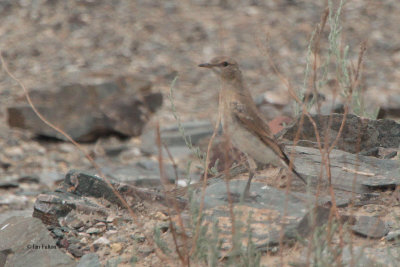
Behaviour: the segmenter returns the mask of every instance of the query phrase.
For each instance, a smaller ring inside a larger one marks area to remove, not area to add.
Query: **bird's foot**
[[[246,186],[246,187],[241,197],[240,201],[242,202],[249,201],[253,201],[259,196],[258,194],[254,192],[250,192],[250,186]]]

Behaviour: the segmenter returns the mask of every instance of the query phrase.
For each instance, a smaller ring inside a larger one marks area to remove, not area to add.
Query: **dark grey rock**
[[[142,246],[138,248],[138,253],[139,253],[145,257],[149,255],[154,252],[154,248],[152,247],[146,246]]]
[[[38,184],[40,181],[40,177],[38,175],[34,174],[32,175],[24,175],[19,177],[17,181],[19,182],[17,183],[23,183],[34,184]]]
[[[305,215],[298,225],[297,230],[297,231],[301,236],[305,237],[309,235],[315,228],[321,226],[327,222],[329,218],[330,210],[329,208],[320,207],[316,207]]]
[[[2,176],[0,182],[0,188],[6,189],[10,188],[14,188],[19,187],[18,178],[14,176]]]
[[[131,235],[131,238],[137,242],[139,243],[143,243],[146,239],[145,235],[142,233],[133,233],[135,234]]]
[[[330,167],[332,179],[332,183],[335,189],[349,192],[364,193],[369,193],[372,189],[381,188],[393,187],[400,184],[400,165],[397,161],[381,159],[359,155],[359,156],[339,150],[333,149],[330,154]],[[295,150],[294,163],[296,170],[302,175],[310,180],[312,184],[316,184],[319,179],[320,173],[320,167],[322,163],[321,159],[321,155],[318,149],[307,147],[298,147],[285,146],[286,152],[290,154],[293,149]],[[328,184],[325,169],[324,170],[322,182],[326,185]]]
[[[335,195],[335,200],[337,208],[338,207],[345,207],[353,200],[355,196],[350,192],[340,191],[341,190],[336,190],[334,191]],[[333,203],[332,204],[331,196],[327,195],[328,196],[321,196],[318,201],[318,204],[324,207],[332,207]]]
[[[114,146],[105,146],[104,149],[107,156],[113,157],[117,156],[124,151],[128,150],[128,147],[125,145],[118,145]]]
[[[78,263],[79,264],[75,267],[99,267],[101,266],[98,255],[95,253],[90,253],[82,256],[82,257]]]
[[[112,134],[127,136],[136,136],[140,135],[151,114],[162,104],[162,94],[150,92],[151,83],[134,76],[107,77],[97,78],[81,75],[80,82],[62,86],[57,92],[45,91],[32,91],[31,97],[39,112],[47,119],[62,129],[77,141],[93,141],[102,136]],[[35,135],[39,136],[66,140],[63,136],[46,125],[40,120],[28,105],[8,107],[8,122],[10,126],[31,130]]]
[[[251,227],[253,236],[253,241],[258,249],[262,250],[266,250],[279,244],[282,221],[285,220],[283,242],[293,239],[298,235],[297,228],[299,223],[307,213],[307,203],[303,200],[309,198],[304,193],[300,199],[298,195],[290,194],[286,195],[285,191],[282,191],[256,182],[252,183],[251,191],[254,196],[247,200],[240,202],[241,195],[246,185],[246,181],[237,180],[233,180],[228,183],[233,203],[235,206],[235,218],[238,223]],[[221,232],[220,238],[229,240],[231,232],[229,203],[225,181],[217,181],[206,188],[204,204],[205,209],[204,214],[206,223],[211,226],[213,223],[218,222],[218,226]],[[202,200],[200,191],[195,194],[195,198],[198,203]],[[229,249],[229,247],[223,247],[223,249]],[[248,230],[243,227],[243,231]],[[247,221],[250,220],[250,225]],[[287,199],[287,206],[285,205]],[[250,219],[248,218],[252,214]]]
[[[83,253],[82,248],[80,244],[78,243],[73,243],[75,244],[70,244],[67,249],[68,251],[69,252],[76,257],[82,257],[84,255],[84,251]]]
[[[98,234],[104,232],[104,230],[100,228],[94,227],[92,227],[87,230],[86,231],[87,234]]]
[[[389,231],[386,226],[385,223],[378,218],[374,217],[366,216],[359,216],[361,217],[357,218],[356,224],[352,227],[352,229],[355,233],[365,237],[374,238],[380,238],[386,235]]]
[[[121,207],[125,207],[105,180],[97,176],[73,170],[66,175],[62,188],[58,189],[54,192],[39,195],[35,201],[33,216],[40,219],[46,224],[56,226],[60,226],[60,219],[67,220],[63,222],[68,224],[74,219],[71,215],[71,219],[65,217],[75,210],[87,214],[98,215],[107,218],[107,207],[101,205],[91,200],[87,197],[103,198],[109,202],[104,205],[114,204]],[[133,197],[138,200],[154,202],[160,203],[166,205],[172,205],[172,198],[177,203],[178,207],[182,208],[186,206],[187,202],[183,197],[174,197],[164,193],[157,189],[140,188],[132,185],[117,182],[109,178],[110,183],[124,199],[126,196]]]
[[[42,222],[48,225],[59,226],[59,219],[67,216],[72,210],[76,210],[82,212],[86,214],[98,214],[102,215],[106,217],[108,215],[106,209],[103,207],[99,206],[88,199],[83,198],[77,195],[67,192],[50,192],[52,193],[43,194],[39,195],[36,200],[34,206],[33,217],[39,218]]]
[[[16,182],[10,182],[4,181],[6,182],[0,182],[0,188],[2,189],[6,189],[19,187],[19,184]]]
[[[12,163],[5,161],[4,161],[0,159],[0,168],[4,169],[5,170],[6,170],[13,165],[12,164]]]
[[[400,114],[400,96],[396,94],[392,94],[388,100],[389,100],[388,104],[387,102],[383,103],[380,107],[377,118],[379,119],[390,118],[394,118],[398,119]]]
[[[64,237],[64,235],[63,231],[59,228],[56,228],[52,230],[52,232],[56,237],[60,238]]]
[[[114,193],[106,181],[98,176],[92,175],[74,170],[70,170],[65,177],[64,184],[64,190],[68,191],[72,186],[74,189],[73,191],[75,195],[96,197],[97,198],[103,198],[111,202],[111,203],[115,203],[119,205],[123,205],[120,200]],[[115,181],[109,181],[112,183]]]
[[[362,206],[370,204],[377,204],[381,203],[380,194],[378,193],[370,192],[372,193],[367,193],[359,195],[355,200],[354,202],[354,206],[359,207],[357,206]]]
[[[23,175],[18,177],[10,176],[6,176],[1,178],[0,184],[0,188],[5,188],[3,189],[11,188],[20,187],[18,186],[22,183],[38,183],[40,180],[39,176],[35,175]]]
[[[372,120],[356,116],[348,113],[342,133],[335,148],[349,152],[354,153],[365,151],[379,147],[390,148],[398,148],[400,144],[400,124],[399,124],[392,120]],[[312,118],[316,123],[319,130],[320,140],[324,141],[326,133],[329,135],[329,144],[332,144],[338,133],[343,119],[343,114],[332,114],[332,119],[331,126],[329,131],[325,131],[330,119],[330,115],[313,115]],[[314,128],[308,117],[305,117],[301,131],[300,140],[307,140],[315,143],[309,143],[311,144],[316,144],[317,140],[315,134]],[[295,124],[285,130],[281,135],[283,134],[283,138],[290,140],[294,140],[298,127],[299,120]]]
[[[69,226],[68,227],[75,229],[78,229],[84,226],[85,224],[81,218],[78,217],[81,217],[74,214],[69,214],[65,219],[65,224]]]
[[[0,224],[0,251],[8,251],[12,252],[7,256],[5,266],[15,267],[24,266],[40,267],[62,266],[67,267],[76,265],[73,259],[57,248],[55,240],[51,237],[49,232],[40,220],[35,218],[13,217]]]
[[[388,241],[400,240],[400,229],[392,231],[390,231],[385,238]]]
[[[1,251],[0,252],[0,266],[5,266],[7,258],[9,254],[12,254],[12,251],[10,249],[6,249]]]

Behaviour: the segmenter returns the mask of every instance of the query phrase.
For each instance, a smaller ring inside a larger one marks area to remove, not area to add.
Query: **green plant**
[[[354,114],[361,116],[372,118],[376,118],[378,110],[372,111],[366,110],[363,95],[363,86],[361,82],[362,76],[362,68],[361,64],[366,48],[364,43],[362,43],[357,68],[354,68],[349,55],[350,48],[349,45],[343,45],[341,18],[345,0],[341,0],[335,10],[332,0],[328,0],[328,8],[318,27],[312,32],[307,51],[303,85],[296,93],[299,99],[305,102],[309,111],[317,102],[318,93],[333,79],[335,82],[333,86],[337,87],[333,91],[337,90],[346,102],[345,105],[349,106]],[[329,26],[328,45],[326,52],[321,53],[320,44],[322,33],[326,23]],[[294,110],[295,116],[299,115],[302,108],[300,103],[294,101]],[[321,66],[317,67],[317,59],[318,55],[322,60]],[[332,97],[336,100],[336,94]]]
[[[162,241],[161,234],[161,230],[160,228],[156,226],[153,230],[154,240],[157,246],[165,253],[169,253],[172,251],[169,248],[167,243],[163,240]]]

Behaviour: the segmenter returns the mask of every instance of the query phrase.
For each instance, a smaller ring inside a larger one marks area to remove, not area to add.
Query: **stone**
[[[93,175],[75,170],[71,170],[65,177],[62,187],[53,192],[42,194],[38,196],[34,205],[33,217],[39,218],[46,224],[55,226],[68,225],[73,221],[73,216],[68,216],[72,211],[86,214],[97,215],[101,217],[103,221],[107,219],[109,210],[107,205],[114,204],[119,206],[125,208],[120,199],[116,196],[114,192],[104,180],[98,176]],[[129,198],[133,201],[148,201],[151,203],[160,203],[164,205],[172,205],[172,201],[177,204],[178,208],[184,208],[187,204],[187,200],[182,197],[164,193],[157,189],[140,188],[135,186],[118,182],[109,178],[110,183],[121,196],[126,199]],[[89,198],[91,197],[105,199],[108,203],[101,204]]]
[[[139,233],[133,233],[135,234],[131,235],[131,238],[134,238],[132,239],[139,243],[143,243],[146,239],[145,235],[143,233],[137,232]]]
[[[315,227],[317,227],[321,226],[327,222],[329,218],[330,210],[329,208],[320,207],[316,207],[312,212],[308,212],[303,218],[300,222],[297,227],[297,231],[302,237],[306,237],[307,236],[315,230]]]
[[[72,210],[74,210],[88,214],[99,214],[106,217],[107,215],[106,211],[103,207],[98,205],[92,201],[70,193],[60,192],[49,192],[51,193],[42,194],[38,196],[35,202],[34,206],[33,217],[39,218],[44,223],[48,225],[60,226],[60,219],[64,219]]]
[[[97,234],[102,233],[106,230],[105,229],[98,227],[93,227],[89,228],[87,231],[86,229],[86,233],[91,234]]]
[[[63,185],[64,186],[64,190],[69,191],[73,187],[74,194],[82,196],[90,196],[98,198],[104,198],[112,203],[117,203],[118,205],[122,205],[121,200],[114,194],[113,189],[109,187],[108,183],[98,176],[85,173],[74,170],[70,170],[65,177]]]
[[[330,154],[330,168],[332,179],[332,184],[335,189],[343,191],[361,193],[369,193],[372,189],[387,188],[393,188],[397,185],[400,185],[400,176],[398,175],[400,171],[400,165],[398,161],[390,160],[352,154],[344,151],[333,149]],[[316,148],[295,146],[297,147],[286,146],[285,150],[289,155],[294,149],[294,164],[297,171],[315,185],[319,181],[320,173],[320,167],[322,163],[320,151]],[[324,167],[322,177],[322,184],[328,185],[326,174]]]
[[[337,144],[334,148],[353,153],[361,152],[380,147],[389,148],[398,148],[400,144],[400,124],[392,120],[383,119],[381,120],[373,120],[356,116],[357,115],[347,114],[346,121],[341,135],[338,140]],[[312,117],[316,124],[319,130],[320,140],[325,140],[325,133],[329,134],[329,144],[331,144],[338,134],[343,118],[343,114],[332,114],[332,119],[329,132],[325,130],[330,119],[330,115],[313,115]],[[300,136],[300,140],[312,141],[309,144],[315,147],[317,141],[315,135],[314,128],[307,116],[305,117]],[[284,130],[280,135],[285,139],[293,141],[298,129],[299,120],[294,125]]]
[[[133,75],[117,76],[112,75],[100,77],[90,74],[83,74],[78,79],[60,87],[56,92],[48,90],[34,91],[30,93],[33,102],[40,113],[48,120],[62,129],[76,141],[85,142],[95,141],[99,137],[114,134],[125,136],[137,136],[141,134],[143,128],[151,116],[162,104],[162,93],[151,93],[151,83]],[[9,126],[30,130],[39,137],[53,138],[67,140],[64,136],[52,129],[40,120],[28,104],[7,107],[8,121]]]
[[[97,239],[92,243],[95,245],[106,245],[110,244],[110,242],[107,238],[103,237],[101,237]]]
[[[40,220],[36,218],[12,217],[0,224],[0,251],[8,251],[12,252],[6,257],[5,266],[28,266],[37,267],[41,266],[46,267],[56,266],[71,267],[76,265],[75,261],[70,257],[57,248],[55,240],[51,237],[49,232]]]
[[[114,243],[110,245],[111,249],[112,252],[118,254],[122,251],[123,247],[124,246],[120,243]]]
[[[79,264],[75,267],[100,267],[101,265],[99,258],[99,256],[95,253],[90,253],[82,256],[82,257],[78,263]]]
[[[64,235],[63,231],[59,228],[56,228],[52,230],[52,232],[55,236],[59,238],[63,238],[64,236]]]
[[[4,182],[0,182],[0,189],[6,189],[15,188],[19,187],[19,184],[15,182],[11,182],[3,181]],[[0,202],[1,204],[1,199]]]
[[[70,244],[67,249],[73,256],[77,257],[81,257],[85,254],[84,253],[82,249],[82,246],[78,243],[72,243],[74,244]]]
[[[394,94],[390,96],[388,100],[389,101],[387,104],[387,102],[380,106],[380,107],[377,118],[381,119],[388,118],[392,118],[397,119],[399,118],[400,110],[400,96],[395,94]]]
[[[18,183],[23,183],[34,184],[38,184],[40,181],[40,177],[38,175],[34,174],[32,175],[24,175],[18,178]]]
[[[137,253],[139,253],[145,257],[146,257],[155,251],[153,247],[148,247],[150,246],[142,245],[144,246],[140,246],[137,251],[139,252]]]
[[[385,238],[388,241],[400,240],[400,229],[396,230],[395,230],[388,232],[388,233]]]
[[[242,232],[240,233],[246,236],[246,225],[252,229],[252,239],[257,249],[265,250],[278,245],[280,241],[282,221],[284,221],[284,230],[283,241],[287,242],[294,239],[297,235],[297,231],[302,229],[297,227],[307,213],[307,195],[301,193],[301,197],[290,193],[287,196],[285,191],[279,190],[262,184],[257,182],[253,182],[251,188],[251,192],[254,196],[251,199],[240,202],[240,197],[246,185],[246,181],[238,180],[231,180],[229,184],[230,193],[233,201],[236,223],[243,226],[235,230]],[[231,220],[229,208],[229,203],[225,181],[216,181],[208,186],[205,191],[204,208],[204,225],[208,225],[209,230],[216,223],[220,232],[219,238],[223,241],[222,250],[229,250],[231,245]],[[195,199],[199,205],[201,199],[201,189],[195,193]]]
[[[374,238],[380,238],[385,236],[389,231],[386,226],[385,223],[378,218],[369,216],[361,216],[357,218],[356,223],[352,228],[353,231],[357,234],[365,237]]]

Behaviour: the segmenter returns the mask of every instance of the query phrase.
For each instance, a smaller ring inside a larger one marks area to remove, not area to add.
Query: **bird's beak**
[[[211,68],[215,66],[214,64],[208,63],[201,63],[203,64],[199,64],[198,67],[200,67]]]

